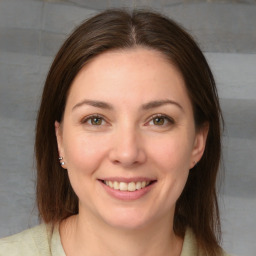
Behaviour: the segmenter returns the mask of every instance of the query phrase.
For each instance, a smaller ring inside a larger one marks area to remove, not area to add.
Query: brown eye
[[[164,125],[165,123],[165,119],[167,118],[161,117],[157,117],[153,119],[153,124],[156,125]]]
[[[86,124],[92,126],[101,126],[106,124],[106,122],[103,117],[96,115],[93,115],[89,116],[83,120],[82,121],[83,124]]]
[[[175,123],[173,119],[171,117],[161,114],[157,114],[153,116],[147,124],[148,125],[153,126],[166,127],[171,125]]]
[[[94,125],[101,125],[102,123],[102,118],[98,117],[95,117],[91,118],[87,121],[91,120],[91,124]]]

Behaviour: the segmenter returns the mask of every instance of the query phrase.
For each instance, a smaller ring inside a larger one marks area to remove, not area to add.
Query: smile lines
[[[152,182],[148,181],[143,181],[133,182],[125,183],[127,182],[110,181],[105,181],[104,179],[103,183],[111,188],[115,190],[126,191],[134,192],[134,191],[142,189],[149,185]]]

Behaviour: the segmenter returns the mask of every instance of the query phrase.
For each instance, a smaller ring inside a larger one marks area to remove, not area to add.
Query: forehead
[[[149,98],[156,97],[165,98],[169,93],[169,97],[186,96],[186,88],[182,76],[177,68],[169,61],[165,55],[158,51],[151,49],[139,47],[130,49],[109,51],[101,54],[93,59],[82,68],[75,78],[71,86],[69,93],[68,100],[77,101],[84,97],[88,97],[106,99],[118,99],[132,98],[134,100],[153,100]]]
[[[104,52],[97,56],[91,59],[78,74],[82,71],[90,70],[95,67],[99,65],[109,67],[109,65],[114,66],[119,69],[121,64],[127,69],[130,64],[134,65],[134,61],[138,67],[141,64],[148,68],[155,65],[159,63],[165,63],[166,65],[170,65],[174,67],[179,72],[178,70],[168,57],[161,52],[157,50],[146,47],[140,46],[135,47],[122,49],[111,50]]]

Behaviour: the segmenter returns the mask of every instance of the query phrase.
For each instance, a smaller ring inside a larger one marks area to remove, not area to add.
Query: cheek
[[[163,197],[170,203],[174,204],[180,195],[186,183],[188,177],[189,171],[191,153],[192,151],[191,140],[188,140],[184,133],[183,136],[170,136],[161,141],[161,143],[156,144],[154,151],[151,151],[151,159],[153,159],[153,163],[159,171],[159,176],[161,183],[162,190],[161,192]]]
[[[86,135],[82,134],[77,134],[69,137],[65,142],[64,146],[66,159],[67,163],[67,166],[69,170],[81,171],[86,173],[90,173],[94,171],[98,166],[101,162],[101,160],[105,155],[106,150],[106,146],[101,142],[105,140],[103,140],[94,136]]]
[[[165,203],[165,209],[168,210],[173,207],[176,203],[182,192],[185,186],[188,176],[189,172],[190,156],[190,150],[188,150],[189,147],[187,143],[183,143],[181,144],[175,140],[165,141],[165,143],[162,143],[161,147],[155,148],[154,161],[155,166],[159,171],[159,182],[161,182],[161,189],[159,197],[162,198]]]
[[[96,180],[96,172],[99,168],[106,153],[106,145],[101,144],[99,139],[91,136],[86,135],[82,134],[77,134],[67,137],[64,143],[65,156],[67,163],[67,168],[70,181],[73,188],[79,199],[86,198],[90,195],[90,191],[93,191],[95,183],[91,181]]]
[[[183,170],[185,171],[189,169],[190,159],[192,151],[191,143],[183,136],[173,136],[168,138],[166,138],[157,143],[152,143],[154,146],[154,150],[151,151],[151,155],[154,160],[158,165],[162,166],[162,170],[168,172],[172,170],[174,170],[173,171],[177,169],[181,171]]]

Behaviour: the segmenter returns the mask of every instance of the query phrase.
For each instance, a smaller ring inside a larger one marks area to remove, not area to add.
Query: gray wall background
[[[0,0],[0,237],[12,234],[37,224],[37,213],[34,201],[34,186],[35,176],[33,154],[34,126],[36,114],[44,81],[50,64],[57,50],[65,38],[73,29],[77,25],[100,10],[110,7],[149,7],[164,13],[186,27],[196,38],[204,51],[216,77],[220,97],[226,123],[226,127],[223,139],[224,154],[223,161],[225,176],[220,192],[221,217],[223,225],[223,247],[228,251],[236,255],[255,256],[256,248],[256,97],[256,0],[238,1],[204,0],[193,1],[183,0],[76,0],[72,1],[12,0]]]

